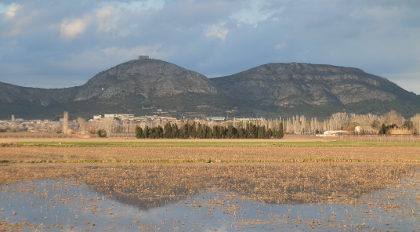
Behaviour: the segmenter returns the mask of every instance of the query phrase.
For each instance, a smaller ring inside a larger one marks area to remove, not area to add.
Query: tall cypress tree
[[[157,129],[156,138],[163,138],[164,134],[163,128],[160,126],[158,126]]]
[[[184,134],[183,132],[183,138],[189,138],[190,136],[188,128],[189,128],[188,124],[184,124],[183,129]]]
[[[251,127],[252,132],[251,130],[252,138],[257,138],[258,134],[258,130],[257,126],[253,124]]]
[[[284,137],[284,133],[283,124],[281,121],[278,126],[278,128],[276,128],[275,133],[275,138],[282,138]]]
[[[257,138],[265,138],[265,126],[258,126],[257,133]]]
[[[145,126],[144,130],[143,134],[144,132],[144,138],[149,138],[150,134],[150,130],[148,126]]]
[[[165,124],[164,127],[164,135],[162,135],[166,138],[173,138],[172,135],[173,135],[172,132],[172,127],[170,123],[169,122]]]
[[[139,126],[136,126],[135,132],[136,138],[219,138],[260,138],[258,139],[267,138],[283,138],[284,136],[283,123],[281,122],[273,128],[269,128],[264,125],[258,125],[251,123],[247,123],[245,127],[239,126],[238,128],[231,124],[227,126],[219,125],[215,125],[211,128],[205,124],[197,123],[185,123],[182,127],[178,128],[177,124],[172,124],[168,122],[163,127],[159,125],[151,128],[147,126],[143,129]],[[388,129],[384,124],[382,130]]]
[[[238,130],[238,137],[241,138],[246,138],[246,132],[244,128],[242,127],[241,126]]]
[[[271,128],[270,127],[267,131],[266,136],[266,138],[272,138],[273,136],[273,132]]]
[[[179,128],[178,128],[177,124],[172,124],[171,127],[172,127],[171,130],[172,134],[171,137],[174,138],[179,138],[180,134]]]
[[[144,138],[143,130],[140,126],[136,126],[135,132],[136,136],[136,138]]]
[[[205,134],[205,138],[211,138],[212,136],[212,130],[208,125],[204,125],[204,128],[203,129]]]
[[[204,138],[205,136],[204,132],[203,131],[203,127],[200,122],[199,124],[198,122],[198,125],[196,131],[196,137],[200,138]]]

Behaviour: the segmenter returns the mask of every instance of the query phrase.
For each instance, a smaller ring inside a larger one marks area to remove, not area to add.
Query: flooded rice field
[[[83,231],[87,230],[98,231],[207,231],[271,231],[320,230],[324,231],[349,230],[418,231],[420,227],[419,213],[420,209],[420,172],[418,169],[413,175],[388,188],[363,194],[357,198],[343,202],[327,202],[303,203],[293,202],[277,204],[260,201],[232,192],[222,192],[214,189],[208,189],[202,193],[179,196],[174,200],[166,200],[165,196],[149,197],[144,205],[138,198],[122,198],[120,194],[110,194],[96,191],[96,186],[90,186],[86,183],[64,179],[51,180],[41,179],[36,181],[15,183],[0,186],[0,228],[8,230],[41,231],[47,230],[56,231]]]
[[[416,144],[343,144],[326,143],[302,144],[273,144],[269,142],[242,145],[246,142],[174,142],[165,142],[106,144],[40,144],[34,143],[0,147],[0,231],[338,231],[420,231],[420,146]]]

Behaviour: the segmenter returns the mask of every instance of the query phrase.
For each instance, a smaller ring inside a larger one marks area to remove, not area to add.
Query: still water
[[[231,195],[229,193],[211,192],[181,199],[175,202],[169,202],[158,207],[150,208],[139,206],[136,202],[127,200],[121,201],[97,192],[85,184],[62,180],[40,180],[40,181],[20,183],[9,185],[0,185],[0,222],[6,223],[13,228],[21,227],[25,231],[39,230],[64,231],[176,231],[276,231],[317,230],[321,231],[354,230],[420,231],[420,207],[419,184],[411,185],[402,183],[397,186],[365,195],[351,203],[278,204],[267,204],[250,200],[244,197]]]

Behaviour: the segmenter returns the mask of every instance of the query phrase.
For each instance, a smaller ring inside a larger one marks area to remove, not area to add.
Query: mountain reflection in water
[[[405,181],[390,188],[363,195],[354,202],[348,204],[340,203],[271,204],[264,203],[231,193],[209,191],[192,196],[180,195],[167,197],[140,199],[115,192],[110,194],[97,193],[92,186],[61,179],[63,180],[43,180],[5,185],[0,185],[0,229],[12,227],[45,230],[79,230],[88,229],[101,231],[106,230],[110,231],[115,230],[130,231],[147,230],[151,231],[158,230],[204,231],[209,230],[227,231],[236,230],[246,231],[283,230],[338,230],[343,229],[354,230],[367,229],[409,231],[413,231],[419,228],[420,224],[414,212],[420,212],[419,202],[415,199],[420,188],[418,181]],[[180,188],[179,193],[185,193],[185,189]],[[414,178],[419,178],[417,173]]]

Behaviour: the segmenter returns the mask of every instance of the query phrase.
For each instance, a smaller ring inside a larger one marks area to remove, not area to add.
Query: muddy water
[[[407,180],[400,184],[391,188],[368,194],[351,202],[343,203],[291,204],[266,204],[241,197],[219,192],[211,192],[168,203],[159,207],[145,209],[138,206],[135,202],[119,201],[96,192],[86,185],[63,180],[43,180],[39,181],[0,186],[0,222],[16,228],[21,225],[25,230],[80,231],[136,231],[140,230],[153,231],[157,230],[166,231],[272,231],[318,230],[323,231],[348,230],[357,230],[416,231],[420,230],[420,187],[420,183],[411,180]]]

